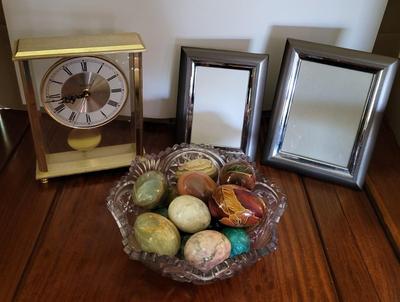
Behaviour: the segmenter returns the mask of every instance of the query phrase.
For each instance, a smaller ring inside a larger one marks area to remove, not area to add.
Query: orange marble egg
[[[178,180],[177,185],[177,190],[180,195],[190,195],[198,198],[204,201],[207,201],[209,197],[210,197],[217,187],[216,183],[207,174],[199,172],[186,172],[181,175]]]

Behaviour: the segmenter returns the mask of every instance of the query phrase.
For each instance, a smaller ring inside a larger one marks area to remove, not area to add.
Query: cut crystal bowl
[[[176,186],[177,177],[175,173],[179,165],[189,160],[204,158],[211,160],[219,170],[224,164],[233,160],[249,160],[243,153],[235,153],[205,145],[182,144],[168,148],[157,155],[152,154],[138,157],[132,162],[128,173],[119,180],[111,189],[107,199],[107,206],[114,218],[122,235],[122,242],[124,250],[128,255],[130,259],[140,261],[150,268],[166,276],[178,281],[204,284],[228,278],[239,272],[244,268],[252,265],[263,257],[276,250],[278,241],[277,236],[277,225],[287,205],[287,199],[278,187],[260,173],[256,173],[257,181],[253,192],[263,199],[267,209],[266,214],[262,220],[257,226],[246,229],[251,241],[251,248],[249,252],[227,259],[207,272],[200,271],[181,258],[155,254],[141,251],[134,238],[133,227],[136,217],[147,210],[136,206],[132,201],[131,195],[134,183],[139,176],[151,170],[158,170],[165,174],[170,186]]]

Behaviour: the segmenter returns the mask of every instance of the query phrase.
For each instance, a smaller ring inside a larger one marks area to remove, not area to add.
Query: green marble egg
[[[223,228],[222,233],[227,237],[231,244],[231,250],[230,257],[232,257],[248,252],[250,249],[250,239],[248,235],[244,229],[238,228]]]
[[[181,240],[179,232],[173,223],[165,217],[155,213],[147,212],[138,216],[133,226],[135,238],[142,251],[156,253],[160,255],[164,255],[173,256],[177,254],[181,244]]]
[[[167,192],[167,181],[165,176],[161,172],[157,171],[149,171],[138,177],[134,185],[132,199],[135,204],[141,207],[148,209],[153,209],[162,201],[165,196]]]

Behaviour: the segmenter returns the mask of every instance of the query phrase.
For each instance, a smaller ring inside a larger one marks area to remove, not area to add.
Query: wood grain
[[[7,162],[22,138],[28,127],[28,118],[25,112],[21,111],[11,110],[0,110],[0,172],[4,166]]]
[[[339,297],[344,301],[400,301],[400,266],[385,236],[378,219],[374,213],[365,194],[361,192],[311,179],[305,178],[304,182],[309,198],[325,247],[326,255],[333,273]]]
[[[400,147],[397,145],[393,134],[387,125],[383,124],[381,128],[367,174],[366,183],[366,189],[371,197],[378,212],[382,218],[383,223],[386,227],[390,238],[391,238],[398,256],[400,259],[400,171]]]
[[[10,301],[13,296],[26,265],[38,238],[45,220],[56,194],[57,184],[53,183],[46,185],[42,185],[35,181],[35,155],[32,148],[33,144],[30,132],[26,132],[18,148],[0,174],[1,199],[0,208],[0,301]]]
[[[277,179],[288,193],[289,200],[295,201],[283,218],[279,231],[281,240],[278,251],[264,259],[238,276],[228,280],[205,286],[182,284],[160,276],[146,268],[141,263],[128,260],[122,250],[121,237],[111,215],[107,212],[104,201],[111,184],[122,175],[115,172],[92,173],[90,177],[80,176],[65,181],[45,237],[38,248],[23,280],[17,297],[18,301],[60,300],[67,301],[83,300],[120,301],[209,301],[220,298],[231,301],[265,301],[266,297],[271,301],[336,301],[335,290],[306,198],[300,179],[296,175],[267,168],[262,168],[263,172]],[[152,135],[145,135],[145,148],[151,152],[159,151],[172,143],[173,137],[165,133],[169,130],[160,125],[151,127]]]
[[[44,186],[34,181],[34,161],[33,144],[30,133],[26,132],[18,147],[4,167],[0,177],[1,196],[0,211],[0,301],[42,301],[264,301],[400,301],[400,269],[399,262],[365,193],[307,178],[303,179],[295,174],[259,165],[259,170],[284,189],[288,197],[289,206],[279,225],[279,241],[278,250],[231,279],[204,286],[178,283],[157,274],[138,262],[129,260],[122,250],[121,236],[105,205],[105,198],[112,184],[126,172],[128,168],[54,179]],[[174,143],[174,126],[145,123],[143,141],[147,153],[156,153]],[[377,163],[376,169],[383,167],[387,172],[372,173],[375,187],[384,201],[388,196],[386,189],[381,189],[386,179],[398,175],[388,168],[397,164],[396,160],[387,166]],[[65,141],[60,141],[57,126],[45,127],[52,146],[57,149],[64,148]],[[391,179],[389,189],[396,193],[396,181]]]

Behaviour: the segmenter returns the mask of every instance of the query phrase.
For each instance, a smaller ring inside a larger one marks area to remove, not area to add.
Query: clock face
[[[126,101],[128,92],[128,86],[124,75],[118,67],[106,59],[97,57],[75,57],[77,58],[64,59],[57,62],[49,69],[42,81],[41,86],[41,98],[43,106],[50,116],[63,125],[73,128],[94,128],[106,124],[117,116]]]

